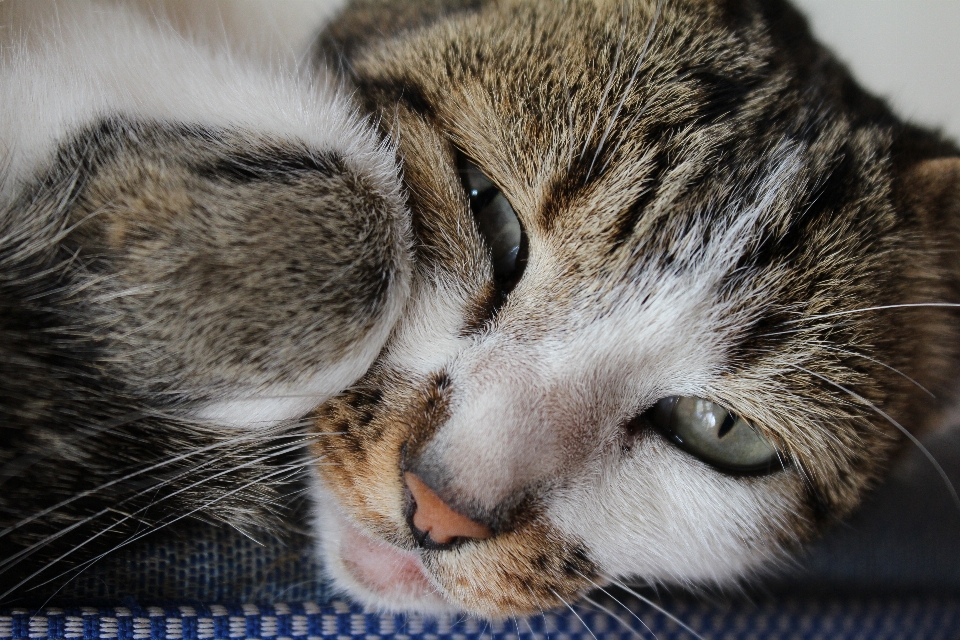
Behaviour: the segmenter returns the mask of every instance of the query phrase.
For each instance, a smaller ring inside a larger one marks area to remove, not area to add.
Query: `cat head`
[[[375,365],[356,386],[316,411],[318,478],[330,495],[319,524],[328,571],[349,593],[374,606],[431,610],[456,607],[496,617],[554,606],[588,589],[633,577],[652,583],[725,584],[761,569],[856,506],[905,438],[901,425],[920,430],[935,411],[925,386],[942,398],[955,350],[955,329],[945,309],[908,307],[889,312],[863,309],[957,299],[937,243],[956,231],[931,185],[956,184],[955,160],[925,161],[956,150],[898,121],[810,38],[802,18],[782,2],[629,1],[354,2],[320,40],[320,53],[338,60],[398,144],[413,218],[417,263],[410,303]]]

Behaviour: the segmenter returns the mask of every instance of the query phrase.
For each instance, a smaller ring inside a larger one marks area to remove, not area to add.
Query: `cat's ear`
[[[352,0],[344,9],[319,35],[314,46],[315,56],[335,68],[349,72],[351,60],[370,43],[382,41],[429,25],[454,15],[477,10],[492,0],[403,0],[386,3],[381,0]]]
[[[901,180],[901,191],[904,201],[916,212],[931,224],[938,225],[945,224],[954,229],[960,229],[960,157],[945,157],[925,160],[914,165],[906,171]]]

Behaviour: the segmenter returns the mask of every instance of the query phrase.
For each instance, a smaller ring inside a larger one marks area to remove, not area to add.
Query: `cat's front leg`
[[[253,64],[177,35],[168,25],[118,6],[79,2],[60,6],[7,2],[0,5],[0,99],[4,113],[0,124],[0,602],[17,596],[32,584],[48,583],[52,591],[99,556],[194,515],[247,529],[277,524],[270,507],[285,490],[279,483],[302,467],[303,442],[296,419],[364,374],[380,350],[407,299],[410,274],[409,226],[393,149],[353,112],[349,101],[320,83]]]
[[[45,172],[2,213],[0,332],[0,469],[14,477],[0,503],[0,528],[13,532],[0,542],[0,575],[17,593],[43,565],[56,572],[107,551],[121,540],[194,514],[245,527],[267,526],[271,486],[299,447],[285,439],[296,419],[361,376],[375,359],[406,301],[410,271],[407,221],[390,150],[371,143],[374,154],[361,155],[355,149],[319,148],[303,140],[241,130],[112,117],[91,124],[64,142]]]

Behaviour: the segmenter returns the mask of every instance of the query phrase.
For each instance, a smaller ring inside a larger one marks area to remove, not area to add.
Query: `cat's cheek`
[[[733,476],[714,470],[653,435],[636,441],[630,461],[575,484],[552,506],[548,516],[560,532],[584,539],[601,574],[627,579],[635,577],[653,581],[724,585],[777,565],[800,539],[810,536],[812,517],[800,476],[794,469],[763,476]]]

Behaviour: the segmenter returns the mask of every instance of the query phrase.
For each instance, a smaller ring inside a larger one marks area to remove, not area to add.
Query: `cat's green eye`
[[[685,450],[706,462],[724,471],[735,473],[753,473],[774,471],[783,468],[778,453],[771,443],[749,423],[718,404],[701,398],[676,396],[661,399],[647,413],[649,420],[667,437]]]
[[[490,251],[495,278],[502,290],[509,291],[519,279],[525,263],[523,229],[510,203],[496,185],[473,163],[461,156],[459,160],[459,169],[480,234]]]

